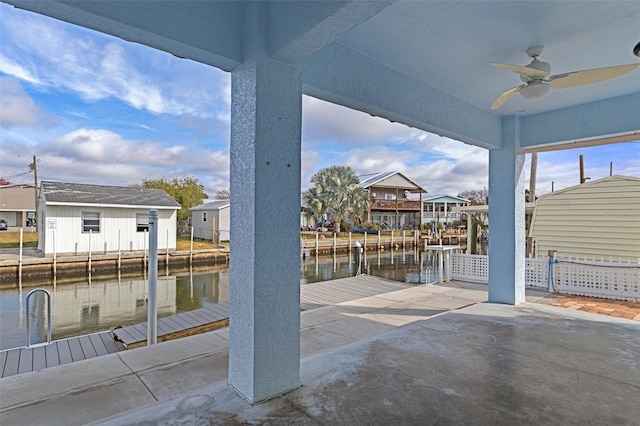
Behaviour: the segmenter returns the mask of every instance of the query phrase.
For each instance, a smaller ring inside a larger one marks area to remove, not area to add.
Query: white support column
[[[520,118],[516,116],[503,118],[502,142],[503,148],[490,150],[489,157],[489,302],[515,305],[525,301],[525,246],[524,175],[523,171],[524,159],[524,152],[520,145],[521,137]]]
[[[261,44],[267,39],[267,9],[258,2],[245,4],[245,62],[232,72],[231,139],[230,153],[231,163],[231,232],[233,236],[233,253],[230,259],[230,314],[229,383],[248,401],[254,403],[279,395],[300,385],[300,287],[299,274],[300,268],[299,235],[301,156],[301,119],[302,85],[299,71],[267,57]]]

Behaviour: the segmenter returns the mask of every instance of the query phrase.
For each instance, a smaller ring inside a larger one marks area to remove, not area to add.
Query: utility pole
[[[537,177],[537,168],[538,152],[532,152],[531,155],[530,186],[529,187],[529,199],[525,202],[535,202],[536,181]],[[526,213],[526,230],[527,234],[526,249],[526,257],[532,257],[533,253],[533,238],[530,234],[532,218],[532,213]]]
[[[584,162],[583,155],[580,155],[579,158],[580,179],[580,184],[581,184],[585,183],[584,168]]]

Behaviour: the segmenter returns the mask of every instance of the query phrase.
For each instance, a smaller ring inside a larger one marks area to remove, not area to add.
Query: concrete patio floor
[[[444,285],[420,286],[301,313],[302,387],[256,406],[248,404],[227,385],[228,340],[227,329],[2,379],[0,383],[0,425],[146,424],[176,425],[225,424],[329,424],[333,425],[390,424],[567,424],[640,425],[640,324],[634,321],[533,303],[548,293],[529,292],[528,302],[516,307],[486,303],[486,285],[451,283]]]

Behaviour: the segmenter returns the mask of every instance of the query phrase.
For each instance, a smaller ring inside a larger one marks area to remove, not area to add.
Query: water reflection
[[[49,290],[52,295],[52,340],[112,329],[147,321],[147,294],[148,282],[144,275],[130,277],[116,276],[110,279],[99,279],[95,276],[82,282],[62,283],[60,279],[36,286]],[[229,277],[228,268],[224,266],[213,266],[205,269],[200,268],[196,271],[172,271],[158,278],[158,314],[160,318],[222,302],[227,302],[229,297]],[[389,251],[377,253],[364,253],[362,267],[364,273],[402,282],[421,283],[432,282],[437,273],[436,269],[437,261],[433,254],[410,251]],[[0,289],[0,349],[24,346],[26,340],[24,299],[29,289],[24,284],[20,286]],[[330,257],[304,259],[301,264],[301,284],[341,278],[355,275],[357,264],[352,256],[342,255]],[[39,318],[46,311],[31,306],[31,342],[46,341],[46,322]]]

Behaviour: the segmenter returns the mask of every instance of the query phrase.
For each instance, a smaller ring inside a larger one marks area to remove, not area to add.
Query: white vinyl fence
[[[553,284],[557,292],[561,293],[623,300],[640,301],[640,262],[633,263],[631,259],[623,260],[604,260],[565,258],[558,258],[554,266],[554,277]],[[488,283],[488,255],[452,254],[451,277],[455,280],[483,283]],[[526,258],[525,263],[525,285],[537,287],[548,288],[549,284],[549,258]]]
[[[609,261],[600,260],[600,261],[584,259],[561,258],[556,265],[556,287],[560,293],[633,301],[640,301],[640,263],[635,263],[609,260]]]

